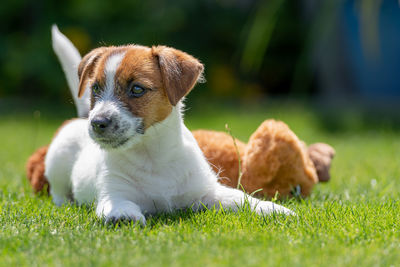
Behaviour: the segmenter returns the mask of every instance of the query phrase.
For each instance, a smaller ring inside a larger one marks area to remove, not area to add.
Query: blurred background
[[[208,82],[197,86],[187,101],[201,102],[205,100],[246,102],[250,103],[272,98],[316,100],[324,105],[339,104],[349,106],[361,103],[380,109],[391,107],[395,109],[400,97],[400,9],[398,0],[300,0],[296,1],[274,0],[198,0],[194,1],[180,0],[173,1],[153,0],[118,0],[108,1],[88,0],[50,1],[13,0],[3,2],[0,7],[0,105],[6,105],[10,99],[23,99],[28,102],[37,99],[63,103],[71,103],[71,97],[63,74],[51,47],[50,28],[54,22],[68,36],[83,54],[100,45],[115,45],[133,43],[146,45],[163,44],[183,50],[200,59],[206,65],[205,76]]]

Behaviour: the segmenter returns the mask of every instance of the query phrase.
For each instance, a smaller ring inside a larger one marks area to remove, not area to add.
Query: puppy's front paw
[[[286,215],[290,215],[294,216],[297,214],[292,211],[282,206],[269,201],[260,201],[257,205],[255,209],[255,210],[257,213],[266,215],[267,214],[278,213]]]
[[[113,203],[105,203],[97,207],[97,212],[98,216],[104,218],[108,222],[116,222],[122,220],[128,220],[138,222],[142,225],[146,225],[146,220],[140,209],[137,205],[132,202],[128,201],[124,201],[117,204]]]

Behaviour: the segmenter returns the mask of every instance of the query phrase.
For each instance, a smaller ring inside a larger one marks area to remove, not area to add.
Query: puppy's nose
[[[91,120],[91,125],[93,129],[95,132],[100,134],[104,132],[108,127],[111,123],[111,119],[104,117],[95,117],[95,118]]]

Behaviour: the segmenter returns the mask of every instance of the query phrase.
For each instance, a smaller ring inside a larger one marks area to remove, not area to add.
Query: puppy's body
[[[147,131],[142,141],[123,151],[116,150],[106,151],[93,142],[87,133],[87,120],[83,119],[75,120],[63,128],[53,141],[49,148],[46,159],[46,170],[45,174],[51,185],[51,193],[56,203],[61,204],[70,196],[79,203],[89,203],[95,201],[98,194],[107,194],[110,199],[125,198],[136,203],[146,212],[169,211],[173,209],[191,206],[207,195],[207,185],[217,182],[216,177],[204,160],[191,134],[187,128],[175,123],[181,120],[178,110],[174,110],[167,119]],[[62,183],[70,180],[70,185]]]
[[[98,216],[111,220],[126,218],[145,223],[145,214],[184,208],[198,209],[207,206],[223,207],[235,210],[247,200],[255,212],[268,214],[274,211],[287,214],[292,214],[288,209],[270,202],[257,200],[238,190],[226,187],[218,183],[217,176],[210,167],[193,136],[183,123],[181,99],[190,91],[201,74],[203,67],[196,59],[180,51],[164,47],[155,47],[127,46],[96,49],[83,58],[78,71],[80,80],[79,87],[71,88],[74,93],[78,92],[85,97],[85,90],[92,87],[91,108],[88,119],[78,119],[72,121],[61,129],[49,147],[45,161],[45,175],[50,185],[50,192],[55,203],[59,205],[69,200],[74,200],[81,204],[95,202]],[[55,27],[53,31],[53,42],[58,42],[57,47],[70,44],[62,38],[54,38],[54,35],[61,35]],[[68,53],[57,53],[63,65],[70,60]]]

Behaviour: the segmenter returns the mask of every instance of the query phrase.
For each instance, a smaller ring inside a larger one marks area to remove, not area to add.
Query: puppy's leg
[[[127,196],[123,194],[132,194],[132,190],[126,189],[130,186],[123,183],[119,183],[118,179],[113,179],[112,184],[103,185],[99,192],[97,205],[96,209],[96,213],[98,217],[103,218],[108,222],[114,222],[118,220],[123,220],[125,219],[134,221],[144,225],[146,224],[146,220],[139,206],[132,201],[131,202]]]
[[[229,208],[235,211],[240,207],[248,203],[252,209],[258,214],[262,214],[281,213],[287,215],[295,215],[295,213],[288,209],[284,207],[269,201],[262,201],[258,199],[254,198],[239,190],[226,187],[222,185],[218,184],[200,201],[208,207],[214,207],[218,209],[220,205],[224,208]]]
[[[71,173],[81,146],[79,143],[81,140],[85,140],[80,133],[85,133],[86,125],[86,121],[82,120],[74,120],[64,123],[53,140],[48,149],[45,160],[45,172],[44,174],[50,185],[50,194],[53,198],[53,202],[57,205],[61,205],[66,202],[72,200],[71,179]]]
[[[108,199],[106,200],[102,200],[98,202],[96,209],[96,213],[98,217],[103,218],[108,222],[114,222],[119,220],[123,220],[125,219],[134,221],[144,225],[146,224],[146,220],[144,216],[141,211],[140,207],[133,202],[128,200],[118,199]]]
[[[52,197],[54,203],[59,206],[71,200],[71,190],[70,173],[70,169],[65,162],[64,158],[62,153],[57,153],[56,149],[51,149],[51,146],[46,157],[45,164],[46,168],[45,172],[45,176],[48,180],[50,185],[50,194]]]

